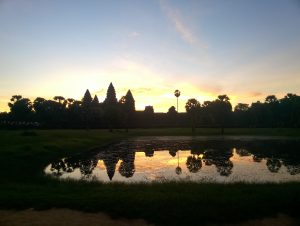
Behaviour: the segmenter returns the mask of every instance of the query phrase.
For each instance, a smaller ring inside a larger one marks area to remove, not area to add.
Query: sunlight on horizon
[[[101,70],[93,69],[86,70],[80,67],[71,70],[67,68],[49,72],[44,78],[40,78],[38,84],[30,83],[23,93],[16,91],[9,96],[0,96],[0,111],[10,111],[7,104],[12,95],[21,95],[25,98],[29,98],[33,102],[36,97],[42,97],[46,99],[53,99],[54,96],[62,96],[66,98],[73,98],[77,100],[81,100],[86,90],[89,89],[92,95],[97,95],[100,102],[104,101],[109,83],[112,82],[116,90],[118,101],[130,89],[135,97],[136,110],[144,110],[146,106],[153,106],[155,112],[167,112],[171,106],[176,106],[176,98],[173,93],[178,88],[181,92],[179,99],[179,112],[185,112],[185,104],[189,98],[195,98],[202,103],[207,100],[211,101],[217,99],[217,95],[227,94],[230,98],[233,106],[242,101],[246,100],[248,104],[252,94],[246,94],[245,97],[237,98],[236,96],[208,86],[204,82],[201,86],[190,83],[183,78],[177,81],[175,80],[171,83],[164,79],[166,77],[173,77],[170,75],[163,75],[156,71],[151,69],[145,65],[139,64],[135,62],[123,59],[119,59],[107,65],[107,67]]]

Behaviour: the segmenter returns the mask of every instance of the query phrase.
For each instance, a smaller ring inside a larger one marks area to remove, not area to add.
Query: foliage
[[[27,98],[22,98],[22,96],[20,95],[15,95],[14,97],[13,95],[8,105],[10,108],[10,110],[12,117],[13,120],[24,121],[30,120],[33,112],[32,111],[32,105],[31,101]]]
[[[195,128],[197,123],[197,115],[199,114],[200,108],[201,106],[199,101],[193,98],[194,99],[189,99],[186,104],[185,107],[186,110],[188,114],[189,114],[191,119],[192,131],[195,132]]]

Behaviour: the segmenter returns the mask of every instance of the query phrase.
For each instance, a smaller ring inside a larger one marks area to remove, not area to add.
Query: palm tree
[[[188,169],[191,173],[196,173],[200,170],[202,166],[202,162],[200,157],[198,156],[192,155],[187,158],[186,165]]]
[[[65,102],[65,98],[61,96],[56,96],[53,98],[56,102],[57,101],[61,104],[64,100]]]
[[[174,94],[177,99],[177,113],[178,111],[178,99],[181,93],[179,90],[175,90]]]
[[[178,165],[175,170],[176,174],[179,175],[182,173],[182,170],[180,166],[179,165],[179,149],[178,151]]]

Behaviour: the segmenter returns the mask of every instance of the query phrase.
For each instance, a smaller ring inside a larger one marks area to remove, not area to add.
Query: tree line
[[[92,97],[88,89],[80,101],[70,98],[65,98],[61,96],[56,96],[52,99],[48,100],[38,96],[33,102],[29,98],[24,98],[20,95],[13,95],[8,104],[10,111],[7,113],[0,113],[0,126],[3,128],[15,128],[28,127],[51,128],[107,128],[111,130],[118,128],[122,128],[126,130],[130,128],[169,127],[191,127],[194,132],[197,127],[219,127],[223,131],[227,127],[300,127],[300,96],[290,93],[278,100],[275,95],[267,96],[264,102],[257,101],[251,104],[239,103],[233,108],[228,95],[219,95],[214,101],[205,101],[201,104],[197,99],[192,98],[187,101],[185,105],[186,113],[178,113],[175,107],[171,106],[167,113],[154,113],[153,106],[146,106],[144,111],[135,111],[135,101],[130,90],[117,101],[115,89],[112,83],[108,87],[106,98],[101,104],[96,95]]]
[[[185,106],[187,112],[190,116],[191,120],[191,124],[194,128],[198,126],[209,126],[225,128],[226,127],[267,127],[271,128],[280,127],[300,127],[300,96],[289,93],[279,100],[275,95],[270,95],[266,97],[264,102],[257,101],[251,104],[239,103],[233,109],[228,96],[226,95],[219,95],[217,99],[213,101],[204,101],[202,105],[197,99],[189,99]]]

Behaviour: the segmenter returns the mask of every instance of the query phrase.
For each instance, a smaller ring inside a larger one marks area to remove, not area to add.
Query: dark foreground
[[[147,226],[154,225],[149,223],[142,219],[126,219],[122,218],[114,219],[109,216],[109,215],[101,213],[89,213],[67,209],[52,209],[40,211],[29,209],[28,210],[18,211],[0,211],[0,225],[3,226],[42,226],[63,226],[67,225],[78,226],[100,226],[98,225],[113,226],[117,225],[120,226]],[[248,220],[234,224],[226,224],[229,225],[252,226],[264,226],[268,225],[277,226],[283,226],[281,225],[290,226],[299,225],[299,222],[295,219],[286,215],[280,214],[275,217],[267,217],[262,219]],[[201,220],[194,223],[202,224]],[[216,224],[208,224],[210,226],[212,226]]]
[[[97,182],[60,181],[44,176],[43,169],[49,162],[71,154],[89,150],[93,147],[107,144],[133,135],[190,135],[189,130],[171,129],[169,130],[136,130],[128,134],[121,132],[109,133],[105,131],[33,131],[28,132],[18,131],[1,131],[0,158],[0,174],[1,178],[0,191],[0,208],[4,210],[24,210],[32,208],[36,210],[44,210],[54,208],[66,208],[91,213],[103,212],[114,218],[141,219],[149,223],[164,225],[194,225],[206,223],[210,224],[246,222],[250,220],[272,218],[283,216],[295,223],[298,217],[298,209],[300,202],[300,183],[268,184],[199,184],[183,182],[176,182],[128,185],[124,184],[104,184]],[[233,134],[240,134],[279,135],[299,136],[299,130],[234,130],[226,132]],[[208,134],[217,134],[218,130],[206,130]],[[200,135],[206,132],[201,130]]]

